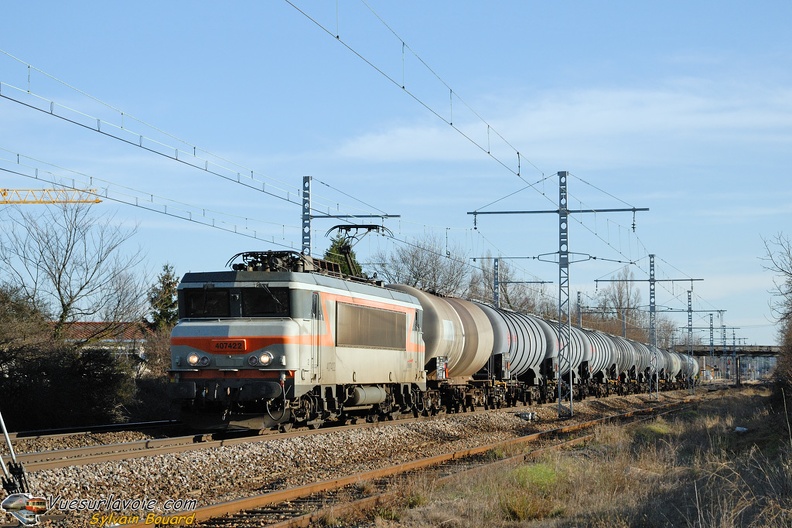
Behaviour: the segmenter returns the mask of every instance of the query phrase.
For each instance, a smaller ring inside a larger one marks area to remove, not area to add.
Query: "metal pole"
[[[14,452],[4,421],[2,417],[2,413],[0,411],[0,426],[2,426],[2,431],[8,447],[13,462],[16,463],[16,458]],[[10,480],[11,476],[7,468],[5,462],[2,460],[2,456],[0,456],[0,465],[2,465],[3,472],[6,478]]]
[[[2,431],[10,454],[13,462],[16,463],[17,461],[13,447],[10,440],[10,437],[6,428],[1,411],[0,414],[0,427],[2,427]],[[5,465],[4,468],[5,470]]]
[[[302,255],[310,256],[312,247],[311,235],[311,176],[303,176],[302,203]]]
[[[494,258],[493,262],[494,288],[494,296],[493,298],[495,307],[498,308],[500,307],[499,302],[500,297],[499,292],[500,287],[499,278],[499,258]]]
[[[650,322],[650,343],[653,348],[653,352],[650,361],[650,394],[655,400],[659,399],[659,380],[658,363],[659,361],[658,354],[656,328],[656,322],[655,273],[655,254],[649,254],[650,264],[649,290],[650,310],[649,316]]]
[[[561,374],[564,360],[569,370],[569,384],[567,395],[569,402],[568,416],[573,416],[573,375],[571,361],[569,354],[571,332],[570,317],[569,288],[569,260],[568,217],[567,184],[568,171],[558,172],[559,180],[559,295],[558,319],[559,351],[558,407],[559,416],[564,415],[562,401],[564,397],[562,391]]]

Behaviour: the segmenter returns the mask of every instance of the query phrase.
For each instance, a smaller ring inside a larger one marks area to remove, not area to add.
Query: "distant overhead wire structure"
[[[397,70],[375,62],[365,53],[354,47],[341,29],[342,9],[336,4],[335,27],[331,27],[331,23],[324,23],[292,0],[283,0],[290,6],[386,79],[395,86],[403,91],[440,120],[452,128],[472,144],[523,181],[526,186],[488,205],[491,205],[527,189],[533,189],[550,201],[550,199],[536,186],[556,174],[548,175],[528,159],[489,122],[477,111],[464,101],[458,93],[416,52],[408,44],[365,0],[359,0],[361,4],[373,15],[386,32],[393,36],[393,46],[401,53],[401,79],[389,71]],[[418,94],[415,86],[409,83],[408,58],[415,58],[417,66],[438,81],[440,89],[447,91],[448,106],[441,106],[430,103]],[[455,104],[464,108],[470,115],[478,130],[478,136],[474,138],[467,128],[460,125],[455,114]],[[636,260],[628,256],[611,242],[584,224],[582,220],[574,219],[581,225],[610,247],[618,252],[629,261]],[[524,176],[522,170],[523,164],[528,164],[542,176],[538,181],[531,183]],[[624,202],[606,191],[597,189],[612,198]],[[597,187],[581,179],[581,181],[596,189]]]
[[[48,73],[17,58],[4,50],[0,50],[3,54],[25,67],[27,74],[27,88],[22,88],[0,80],[0,97],[6,99],[149,152],[156,154],[272,197],[298,206],[302,205],[300,185],[292,186],[220,157],[162,130],[70,85]],[[103,106],[115,116],[115,123],[60,104],[53,100],[38,95],[32,90],[31,72],[36,72]],[[206,208],[196,208],[203,212],[198,215],[188,211],[181,214],[168,213],[168,205],[154,206],[154,194],[138,191],[133,191],[151,198],[145,199],[116,196],[111,198],[105,188],[105,198],[162,213],[220,229],[282,245],[269,237],[262,238],[260,233],[228,222],[204,221]],[[50,178],[57,185],[57,177],[51,173],[43,175],[34,167],[20,168],[20,155],[16,155],[17,166],[3,170],[36,179]],[[130,122],[153,132],[147,135],[129,128]],[[329,210],[330,206],[315,205],[319,213]],[[295,243],[299,237],[298,232],[299,228],[295,226]],[[0,163],[9,162],[13,165],[13,160],[0,160]],[[294,248],[297,244],[287,244],[284,246]],[[161,139],[156,139],[148,135],[158,135]]]

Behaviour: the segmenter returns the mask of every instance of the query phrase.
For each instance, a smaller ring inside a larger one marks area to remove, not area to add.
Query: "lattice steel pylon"
[[[475,229],[477,215],[502,214],[526,214],[549,213],[557,214],[559,219],[559,251],[554,254],[558,256],[559,277],[557,334],[558,340],[558,358],[555,367],[557,374],[558,404],[558,413],[560,418],[573,417],[574,374],[570,355],[571,325],[571,320],[569,296],[569,271],[570,261],[568,220],[570,214],[591,213],[628,212],[648,211],[648,208],[582,209],[568,209],[567,179],[569,175],[569,171],[561,171],[557,173],[559,180],[559,199],[558,210],[527,211],[474,211],[466,213],[474,216],[474,227]],[[568,368],[569,382],[566,388],[563,387],[562,373]],[[569,402],[568,408],[563,405],[564,399]]]
[[[0,189],[0,204],[44,204],[67,203],[100,203],[102,200],[97,197],[95,189],[90,189],[84,190],[63,188],[61,189]]]

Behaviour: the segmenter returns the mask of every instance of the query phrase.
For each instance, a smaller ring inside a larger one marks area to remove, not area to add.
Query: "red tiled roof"
[[[75,322],[64,325],[64,337],[69,340],[81,341],[94,338],[104,341],[145,341],[150,331],[144,323],[132,322],[113,323],[103,322]]]

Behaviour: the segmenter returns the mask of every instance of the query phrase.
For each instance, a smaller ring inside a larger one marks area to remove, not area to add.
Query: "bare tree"
[[[23,298],[17,292],[6,285],[0,285],[0,378],[4,378],[9,371],[14,369],[14,363],[19,357],[26,356],[29,349],[46,348],[50,345],[47,333],[47,319],[32,305]]]
[[[142,252],[138,250],[130,254],[122,254],[122,245],[134,235],[136,229],[125,230],[122,226],[115,224],[112,217],[94,217],[91,213],[91,206],[63,204],[50,207],[37,214],[27,210],[9,210],[7,226],[0,237],[0,259],[6,274],[5,281],[21,296],[49,315],[53,321],[52,336],[57,341],[62,340],[68,324],[79,321],[94,321],[106,323],[95,328],[94,335],[86,337],[83,344],[108,335],[118,330],[121,323],[141,320],[145,310],[145,286],[143,280],[136,277],[131,270],[142,261]]]
[[[530,313],[548,317],[557,316],[557,304],[546,291],[543,285],[536,287],[524,282],[517,281],[514,273],[508,262],[500,260],[498,265],[500,303],[501,307],[524,313]],[[480,268],[472,274],[469,289],[470,298],[492,303],[494,299],[494,268],[492,255],[488,255],[481,260]]]
[[[765,268],[775,274],[774,283],[774,288],[771,292],[775,298],[772,306],[778,320],[781,324],[778,335],[781,349],[777,362],[775,374],[779,387],[783,389],[782,396],[789,399],[789,395],[792,391],[792,240],[780,233],[770,239],[763,239],[766,251],[766,255],[762,258]],[[792,409],[788,412],[792,415]]]
[[[656,331],[657,347],[663,349],[671,349],[675,343],[674,341],[676,333],[677,327],[676,323],[670,318],[663,315],[656,315],[655,325]]]
[[[389,282],[404,284],[445,295],[464,295],[467,291],[469,271],[467,258],[460,249],[453,247],[446,248],[443,241],[435,235],[427,235],[413,242],[398,246],[392,254],[380,252],[373,257],[377,263],[372,266],[379,276]]]
[[[792,316],[792,241],[781,233],[770,239],[763,239],[766,254],[763,258],[765,269],[775,273],[774,288],[771,292],[777,300],[772,304],[779,321],[789,321]]]
[[[646,315],[640,310],[641,298],[640,290],[634,286],[634,274],[626,265],[598,295],[598,308],[602,314],[602,321],[604,328],[599,328],[610,333],[622,334],[622,326],[626,323],[628,337],[645,342],[648,338],[646,330]]]

